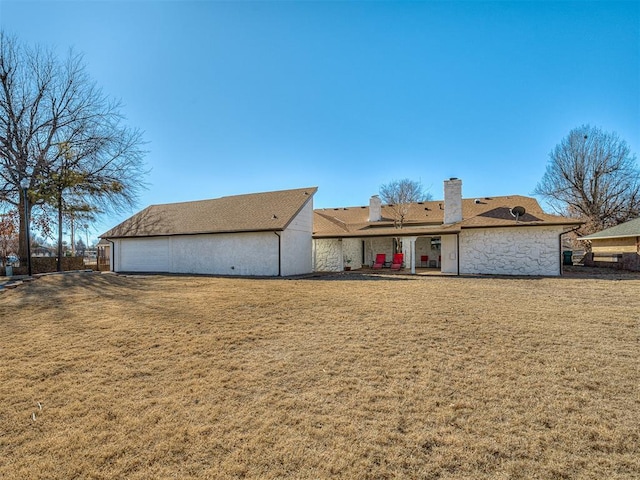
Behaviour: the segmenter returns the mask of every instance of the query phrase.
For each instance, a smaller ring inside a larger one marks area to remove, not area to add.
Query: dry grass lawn
[[[534,279],[334,276],[305,279],[246,279],[164,276],[121,276],[90,273],[48,276],[0,295],[0,479],[149,479],[153,478],[356,479],[640,479],[639,372],[640,277],[597,279],[554,278]]]

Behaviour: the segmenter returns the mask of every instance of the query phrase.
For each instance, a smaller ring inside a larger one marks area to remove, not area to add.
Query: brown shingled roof
[[[247,232],[284,230],[317,191],[317,187],[230,196],[214,199],[188,202],[154,205],[148,207],[100,236],[102,238],[139,237],[190,234]]]
[[[444,204],[443,200],[414,203],[410,205],[402,231],[403,235],[438,235],[458,232],[464,228],[478,228],[543,225],[576,225],[581,223],[571,219],[545,213],[534,198],[516,195],[511,196],[489,197],[473,199],[462,199],[463,221],[452,225],[443,225],[444,217]],[[361,206],[341,208],[332,208],[318,209],[314,211],[314,238],[377,236],[397,236],[399,232],[394,226],[392,208],[388,205],[382,205],[382,221],[368,222],[369,208]],[[526,208],[526,214],[516,220],[510,210],[518,205]]]

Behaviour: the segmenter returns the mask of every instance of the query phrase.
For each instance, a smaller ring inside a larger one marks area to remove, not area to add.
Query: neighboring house
[[[260,276],[284,276],[310,273],[312,269],[312,240],[313,198],[317,187],[232,196],[208,200],[150,206],[99,237],[111,244],[111,269],[117,272],[157,272]]]
[[[32,257],[57,257],[57,247],[49,247],[40,245],[33,247],[31,251]]]
[[[466,274],[540,275],[551,276],[561,274],[561,237],[583,222],[544,213],[535,198],[520,196],[509,196],[462,199],[462,180],[453,178],[444,182],[444,201],[415,202],[410,207],[402,229],[395,229],[391,207],[382,204],[377,196],[371,197],[369,207],[363,206],[340,208],[319,209],[314,212],[314,271],[341,271],[348,259],[352,268],[359,268],[364,265],[371,266],[377,254],[386,253],[388,261],[396,250],[404,252],[405,267],[414,272],[416,267],[426,266],[440,268],[443,273]]]
[[[585,257],[585,264],[590,265],[615,267],[630,270],[640,270],[640,218],[638,218],[590,235],[579,238],[579,240],[591,242],[591,253]]]

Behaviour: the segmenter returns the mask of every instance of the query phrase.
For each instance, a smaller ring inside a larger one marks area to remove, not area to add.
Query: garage
[[[102,239],[108,240],[113,246],[111,269],[116,272],[181,273],[252,276],[284,276],[312,273],[312,259],[313,197],[318,188],[312,187],[300,189],[239,195],[215,199],[149,206],[102,235]]]

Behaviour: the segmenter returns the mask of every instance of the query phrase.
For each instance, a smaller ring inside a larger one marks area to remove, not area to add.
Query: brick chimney
[[[382,203],[378,195],[374,195],[370,197],[369,212],[369,221],[372,222],[376,221],[380,221],[382,217],[381,212]]]
[[[462,213],[462,180],[455,178],[451,178],[444,181],[444,224],[450,224],[462,221],[463,218]]]

